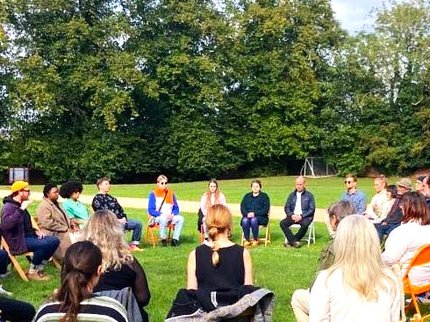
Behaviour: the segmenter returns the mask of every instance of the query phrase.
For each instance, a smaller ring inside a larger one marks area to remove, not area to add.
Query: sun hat
[[[408,178],[401,178],[397,183],[396,181],[396,185],[399,186],[403,187],[409,190],[413,189],[412,188],[412,183],[410,179]]]
[[[15,181],[12,185],[10,189],[11,192],[13,193],[21,190],[29,186],[29,183],[25,181]]]

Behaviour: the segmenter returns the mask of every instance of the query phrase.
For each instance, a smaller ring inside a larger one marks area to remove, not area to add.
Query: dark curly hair
[[[77,181],[72,180],[68,181],[61,186],[59,193],[61,197],[66,199],[70,198],[71,195],[76,192],[82,193],[83,189],[83,187],[82,183],[78,181]]]

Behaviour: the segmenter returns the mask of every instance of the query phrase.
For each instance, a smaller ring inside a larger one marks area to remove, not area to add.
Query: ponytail
[[[82,272],[78,270],[72,270],[63,277],[63,281],[59,290],[56,296],[57,300],[61,302],[60,311],[67,313],[59,320],[62,322],[77,322],[77,315],[79,314],[81,301],[92,297],[92,293],[88,289],[88,277]]]
[[[210,238],[213,242],[212,251],[212,264],[215,268],[216,267],[219,265],[220,258],[219,257],[218,249],[219,251],[219,246],[217,240],[216,242],[216,238],[218,234],[218,228],[216,227],[211,227],[208,232],[208,234]]]

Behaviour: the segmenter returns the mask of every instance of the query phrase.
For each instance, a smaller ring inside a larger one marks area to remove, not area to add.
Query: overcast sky
[[[372,9],[377,8],[375,7],[381,8],[383,3],[388,1],[380,0],[331,0],[332,8],[335,13],[335,17],[341,24],[342,28],[346,29],[351,33],[356,33],[362,30],[370,31],[375,21],[375,13],[371,14]]]

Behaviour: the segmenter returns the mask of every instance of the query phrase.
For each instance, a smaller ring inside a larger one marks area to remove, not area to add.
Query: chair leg
[[[29,281],[25,273],[21,267],[15,256],[9,256],[9,258],[11,261],[13,265],[13,266],[16,270],[20,276],[23,280],[28,282]]]
[[[57,259],[53,257],[52,259],[53,261],[54,266],[59,270],[61,270],[61,265],[60,263]]]
[[[266,227],[266,235],[265,246],[267,246],[270,242],[271,244],[271,233],[270,226],[269,223]]]
[[[146,241],[152,244],[152,247],[155,248],[155,242],[153,230],[151,227],[147,226],[146,233]]]

